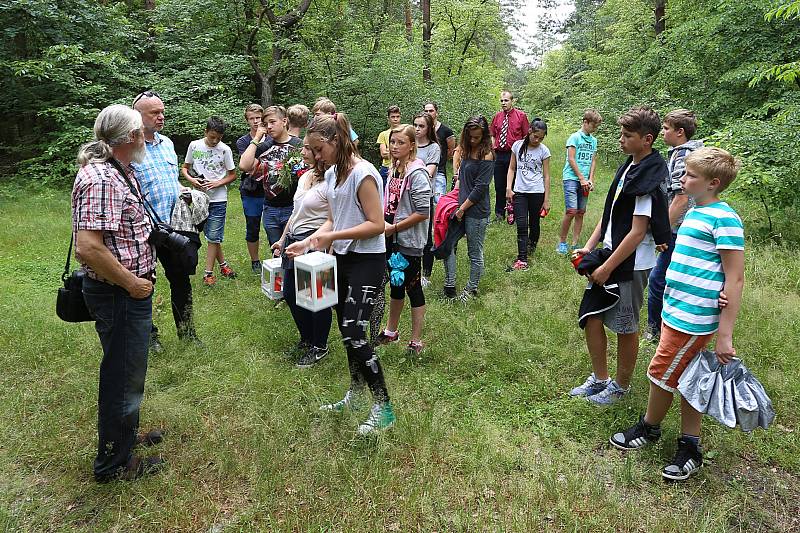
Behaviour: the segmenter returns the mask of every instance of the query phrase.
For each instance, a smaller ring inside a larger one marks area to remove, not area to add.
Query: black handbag
[[[76,270],[70,273],[71,252],[74,240],[74,234],[71,238],[64,271],[61,277],[64,287],[58,289],[56,305],[56,313],[59,318],[67,322],[77,322],[94,321],[86,305],[82,292],[83,282],[86,275],[85,271],[81,269]]]

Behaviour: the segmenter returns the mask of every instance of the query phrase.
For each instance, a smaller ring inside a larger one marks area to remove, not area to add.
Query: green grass
[[[551,135],[546,142],[553,150],[553,210],[544,222],[542,241],[528,273],[504,273],[515,254],[515,230],[507,225],[490,225],[480,298],[468,307],[444,304],[434,297],[442,282],[442,265],[436,265],[424,337],[429,347],[420,360],[405,356],[401,345],[388,347],[382,357],[399,424],[378,439],[357,439],[353,431],[366,412],[324,417],[316,411],[320,402],[340,398],[347,386],[345,355],[337,331],[331,335],[332,354],[316,368],[301,372],[279,354],[297,338],[287,309],[275,310],[250,273],[238,195],[232,191],[224,249],[240,277],[208,290],[194,277],[198,329],[209,350],[200,352],[180,345],[175,337],[164,278],[158,283],[155,319],[163,331],[166,353],[150,358],[142,427],[166,427],[167,439],[157,449],[171,464],[163,474],[133,483],[97,485],[90,475],[96,443],[96,396],[100,348],[92,324],[69,325],[59,321],[52,310],[69,234],[69,193],[7,194],[0,205],[0,500],[0,529],[15,531],[643,531],[761,531],[798,529],[799,415],[800,266],[791,250],[752,244],[747,251],[747,286],[735,340],[740,354],[765,385],[779,414],[774,427],[748,436],[707,421],[703,436],[708,462],[700,474],[684,485],[665,485],[659,471],[674,450],[678,413],[670,412],[661,444],[638,453],[622,454],[606,445],[610,431],[630,425],[646,405],[646,367],[654,348],[643,345],[630,398],[610,410],[567,399],[565,391],[584,379],[590,367],[576,313],[584,283],[554,250],[563,201],[559,182],[564,136]],[[598,218],[602,194],[591,196],[586,234]],[[467,263],[463,248],[459,258],[459,285],[466,280]],[[603,168],[600,189],[607,187],[611,170]],[[404,316],[400,331],[409,333],[408,316]]]

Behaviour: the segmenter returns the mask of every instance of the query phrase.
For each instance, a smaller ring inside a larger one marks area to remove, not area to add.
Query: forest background
[[[99,109],[113,102],[129,102],[138,91],[149,87],[162,94],[168,113],[167,133],[176,143],[180,155],[190,140],[200,137],[207,117],[220,114],[232,125],[229,142],[243,131],[242,107],[250,102],[310,105],[318,95],[330,96],[351,118],[367,156],[377,160],[373,140],[385,126],[385,108],[392,103],[400,105],[407,120],[429,98],[441,103],[442,119],[456,131],[470,114],[496,112],[500,88],[514,89],[520,107],[563,131],[577,130],[583,109],[594,106],[607,118],[599,133],[601,155],[618,159],[616,117],[632,105],[648,103],[663,113],[680,106],[696,110],[701,123],[697,136],[734,152],[746,162],[734,192],[762,208],[753,234],[779,241],[798,241],[800,230],[794,222],[800,203],[800,146],[797,126],[800,115],[800,46],[799,1],[751,0],[577,0],[565,21],[558,16],[571,1],[538,0],[535,7],[541,14],[535,27],[520,27],[518,10],[532,8],[519,0],[352,0],[123,0],[4,0],[0,6],[3,39],[0,43],[0,117],[7,126],[0,131],[0,180],[18,185],[4,188],[6,194],[41,186],[67,187],[72,183],[76,148],[91,137],[91,124]]]

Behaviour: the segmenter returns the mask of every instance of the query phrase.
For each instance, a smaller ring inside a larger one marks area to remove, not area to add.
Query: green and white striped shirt
[[[727,203],[719,201],[708,205],[695,207],[688,212],[678,232],[674,251],[667,271],[662,318],[665,323],[674,329],[693,335],[711,334],[717,331],[720,312],[718,299],[725,282],[725,277],[719,252],[720,249],[744,250],[743,224],[737,214]]]

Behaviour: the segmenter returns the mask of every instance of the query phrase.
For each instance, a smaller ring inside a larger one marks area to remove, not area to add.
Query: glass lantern
[[[283,296],[283,289],[284,271],[282,267],[282,262],[281,258],[273,258],[262,261],[261,284],[262,292],[268,297],[273,300],[280,300]]]
[[[296,301],[297,305],[313,312],[334,306],[338,303],[337,271],[336,257],[319,251],[314,252],[296,257],[294,263],[296,290]]]

